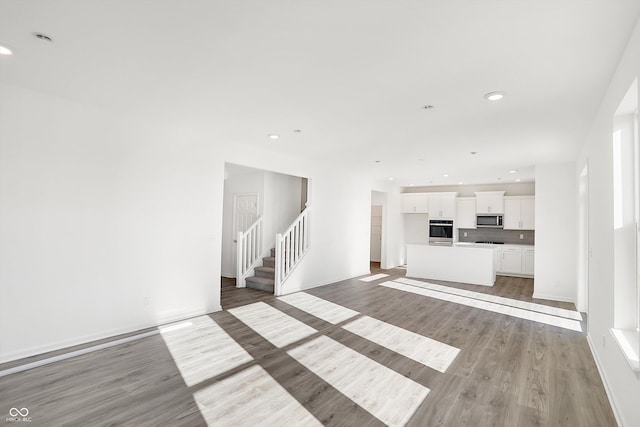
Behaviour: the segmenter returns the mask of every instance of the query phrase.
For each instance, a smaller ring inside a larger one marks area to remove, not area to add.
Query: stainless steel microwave
[[[503,215],[499,214],[478,214],[476,217],[476,226],[479,228],[503,228]]]

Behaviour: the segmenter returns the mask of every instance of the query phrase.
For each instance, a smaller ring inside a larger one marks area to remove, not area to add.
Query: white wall
[[[459,197],[475,197],[475,192],[486,191],[505,191],[505,196],[518,196],[535,195],[535,183],[509,183],[506,182],[498,184],[459,185],[435,186],[405,187],[401,190],[406,193],[421,192],[457,192]]]
[[[548,299],[575,302],[576,298],[577,268],[577,223],[576,219],[577,209],[577,180],[575,174],[575,162],[554,164],[536,165],[536,181],[535,186],[536,198],[535,209],[536,229],[534,298]]]
[[[0,299],[0,362],[180,318],[220,309],[219,290],[220,230],[224,167],[211,163],[213,154],[205,144],[186,135],[172,134],[131,123],[115,114],[2,84],[0,91]]]
[[[223,213],[222,244],[222,254],[221,275],[224,277],[236,277],[235,264],[235,257],[234,253],[237,249],[233,230],[234,224],[233,212],[234,208],[234,194],[255,193],[258,195],[258,216],[262,215],[264,211],[265,195],[265,171],[256,171],[252,173],[232,174],[225,179],[224,186]]]
[[[0,85],[0,302],[0,362],[220,309],[220,289],[224,169],[225,161],[312,179],[311,251],[298,269],[289,289],[303,289],[368,273],[369,267],[370,181],[337,164],[328,165],[244,145],[241,141],[216,141],[214,128],[207,134],[196,134],[188,128],[173,127],[169,124],[143,123],[104,110],[12,86]]]
[[[425,244],[429,243],[429,225],[428,214],[405,214],[404,223],[405,224],[404,231],[405,242],[408,244]]]
[[[403,232],[405,216],[401,212],[401,197],[399,188],[392,188],[387,191],[387,202],[385,208],[385,225],[387,232],[385,249],[386,253],[386,262],[380,266],[385,269],[395,268],[406,263],[405,247],[405,241]]]
[[[576,180],[587,161],[589,170],[589,244],[592,255],[589,264],[589,308],[588,337],[620,424],[624,426],[636,426],[640,417],[640,406],[637,401],[640,394],[640,376],[634,373],[618,347],[613,341],[609,331],[614,325],[614,279],[613,198],[612,138],[613,124],[613,116],[620,102],[635,78],[640,74],[640,25],[637,24],[596,115],[594,122],[578,159],[574,176]],[[536,247],[539,235],[536,231]]]
[[[266,245],[272,248],[275,242],[275,235],[286,230],[297,217],[300,213],[301,201],[301,190],[302,178],[271,172],[265,172],[265,193],[264,210],[265,232],[264,236]]]
[[[369,273],[371,196],[370,183],[367,178],[346,169],[342,175],[333,170],[320,179],[322,172],[320,168],[309,175],[311,180],[310,217],[310,242],[311,248],[303,260],[307,267],[295,269],[281,291],[286,294],[308,288],[322,285]]]
[[[386,194],[385,192],[377,191],[373,190],[371,196],[371,205],[374,206],[384,206],[386,202]]]

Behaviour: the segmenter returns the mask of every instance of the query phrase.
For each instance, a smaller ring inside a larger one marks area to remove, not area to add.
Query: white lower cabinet
[[[520,249],[516,248],[504,248],[502,257],[501,266],[501,271],[505,273],[514,273],[518,274],[522,272],[522,253]]]
[[[508,275],[510,274],[528,276],[533,276],[534,272],[534,250],[532,246],[516,245],[504,245],[497,248],[496,258],[496,268],[497,274]]]
[[[534,249],[523,249],[522,262],[522,273],[528,275],[534,275]]]

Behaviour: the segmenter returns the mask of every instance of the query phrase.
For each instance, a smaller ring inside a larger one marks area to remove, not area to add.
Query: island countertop
[[[407,244],[407,277],[411,277],[491,286],[495,283],[496,274],[494,258],[495,254],[494,245],[488,244],[457,244],[450,245]]]

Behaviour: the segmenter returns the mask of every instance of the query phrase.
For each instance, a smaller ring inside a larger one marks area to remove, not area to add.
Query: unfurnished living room
[[[640,2],[636,0],[261,0],[0,0],[0,424],[42,426],[613,426],[640,426],[640,145],[637,138],[640,61]]]

